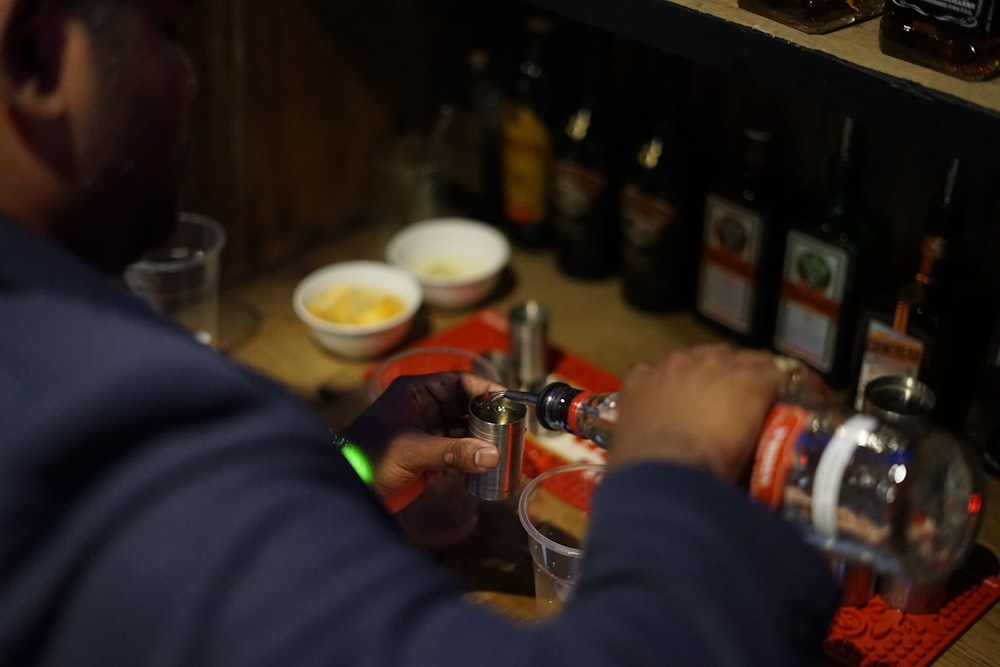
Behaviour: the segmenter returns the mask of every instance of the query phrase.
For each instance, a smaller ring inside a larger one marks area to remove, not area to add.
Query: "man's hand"
[[[441,372],[431,374],[399,377],[355,420],[345,429],[343,435],[358,446],[368,457],[374,468],[373,487],[390,511],[398,511],[415,499],[429,484],[450,473],[481,473],[493,468],[499,463],[499,453],[494,445],[467,436],[468,407],[471,397],[487,392],[504,390],[504,386],[473,374],[461,372]]]

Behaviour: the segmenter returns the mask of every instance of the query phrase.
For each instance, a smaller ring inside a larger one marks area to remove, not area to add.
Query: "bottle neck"
[[[572,417],[571,412],[574,399],[584,392],[580,389],[557,381],[546,386],[539,394],[536,406],[537,417],[541,425],[550,430],[571,432]]]

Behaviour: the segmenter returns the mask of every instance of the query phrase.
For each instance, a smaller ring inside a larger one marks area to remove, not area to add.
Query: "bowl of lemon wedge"
[[[293,309],[301,321],[308,326],[313,336],[321,346],[338,356],[348,359],[368,359],[379,356],[400,344],[410,331],[423,299],[421,285],[409,271],[384,262],[368,261],[349,261],[329,265],[311,272],[300,281],[294,291],[292,301]]]

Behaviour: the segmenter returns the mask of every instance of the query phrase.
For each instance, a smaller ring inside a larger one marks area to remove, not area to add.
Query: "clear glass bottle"
[[[939,580],[960,565],[975,540],[983,501],[982,471],[963,439],[944,429],[912,430],[895,426],[872,415],[854,412],[844,407],[807,401],[779,403],[770,411],[759,439],[749,490],[751,495],[798,527],[806,540],[821,550],[850,562],[868,564],[878,573],[918,581]],[[606,447],[611,444],[619,407],[619,392],[590,392],[558,382],[549,384],[537,395],[507,392],[507,397],[534,402],[540,423],[550,429],[568,432]]]

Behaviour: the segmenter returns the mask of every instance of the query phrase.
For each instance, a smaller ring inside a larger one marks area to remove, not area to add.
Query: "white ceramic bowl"
[[[350,261],[330,265],[316,270],[302,279],[294,291],[292,302],[295,313],[310,329],[314,337],[323,347],[341,357],[349,359],[367,359],[378,356],[398,345],[411,330],[415,315],[422,302],[421,286],[411,273],[401,268],[383,262],[365,261]],[[337,322],[318,316],[308,306],[337,287],[352,288],[354,296],[364,296],[354,300],[362,306],[349,312],[359,312],[363,317],[376,317],[379,296],[389,295],[402,305],[398,312],[365,323]]]
[[[391,263],[407,269],[419,280],[426,302],[435,306],[454,309],[472,306],[486,299],[494,290],[509,259],[510,247],[506,237],[498,230],[487,223],[465,218],[435,218],[414,223],[402,229],[391,237],[386,247],[386,259]]]

